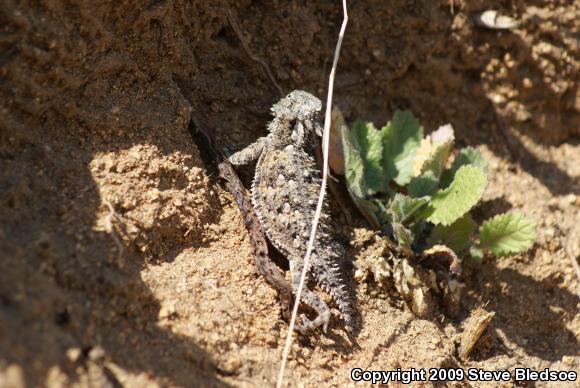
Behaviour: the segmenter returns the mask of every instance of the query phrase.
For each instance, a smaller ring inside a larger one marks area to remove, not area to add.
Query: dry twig
[[[496,312],[487,312],[484,308],[484,306],[480,306],[473,310],[465,322],[464,327],[464,331],[461,337],[461,341],[459,351],[459,356],[461,360],[466,361],[468,358],[475,345],[487,327],[494,316]]]

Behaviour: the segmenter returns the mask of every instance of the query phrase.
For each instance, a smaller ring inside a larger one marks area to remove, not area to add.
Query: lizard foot
[[[328,325],[330,318],[330,311],[326,303],[315,293],[305,288],[302,294],[302,301],[309,306],[314,309],[318,316],[313,320],[308,319],[305,314],[300,314],[300,323],[297,327],[297,331],[304,333],[311,331],[321,326],[326,335]]]

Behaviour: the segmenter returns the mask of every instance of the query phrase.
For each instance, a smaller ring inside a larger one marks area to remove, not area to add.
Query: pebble
[[[80,348],[75,347],[73,348],[69,348],[66,352],[66,356],[69,360],[70,361],[74,363],[78,361],[80,357],[82,352]]]

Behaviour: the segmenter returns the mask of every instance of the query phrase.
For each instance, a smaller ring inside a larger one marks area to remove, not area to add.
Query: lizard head
[[[312,140],[312,136],[315,132],[318,136],[322,136],[321,114],[322,106],[321,100],[306,91],[296,90],[291,92],[272,107],[272,111],[275,117],[282,120],[287,121],[293,124],[293,132],[292,136],[294,141],[299,144],[305,141]]]

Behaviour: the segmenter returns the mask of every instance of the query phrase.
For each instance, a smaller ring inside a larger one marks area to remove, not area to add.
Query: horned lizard
[[[230,156],[229,160],[234,165],[244,165],[258,159],[252,189],[252,202],[264,231],[271,243],[289,260],[292,290],[295,295],[299,285],[307,243],[320,189],[321,174],[315,159],[316,148],[322,131],[320,116],[322,104],[320,100],[307,92],[297,90],[292,92],[272,107],[274,118],[268,127],[269,133],[244,149]],[[353,330],[353,308],[339,271],[339,260],[344,254],[344,248],[331,234],[331,228],[328,218],[328,209],[325,209],[320,220],[317,236],[310,262],[307,279],[316,281],[319,286],[331,295],[338,307],[349,331]],[[310,320],[302,313],[299,331],[307,331],[321,326],[326,333],[330,317],[330,311],[327,304],[312,290],[304,286],[301,298],[303,302],[314,309],[318,316],[314,320]]]

